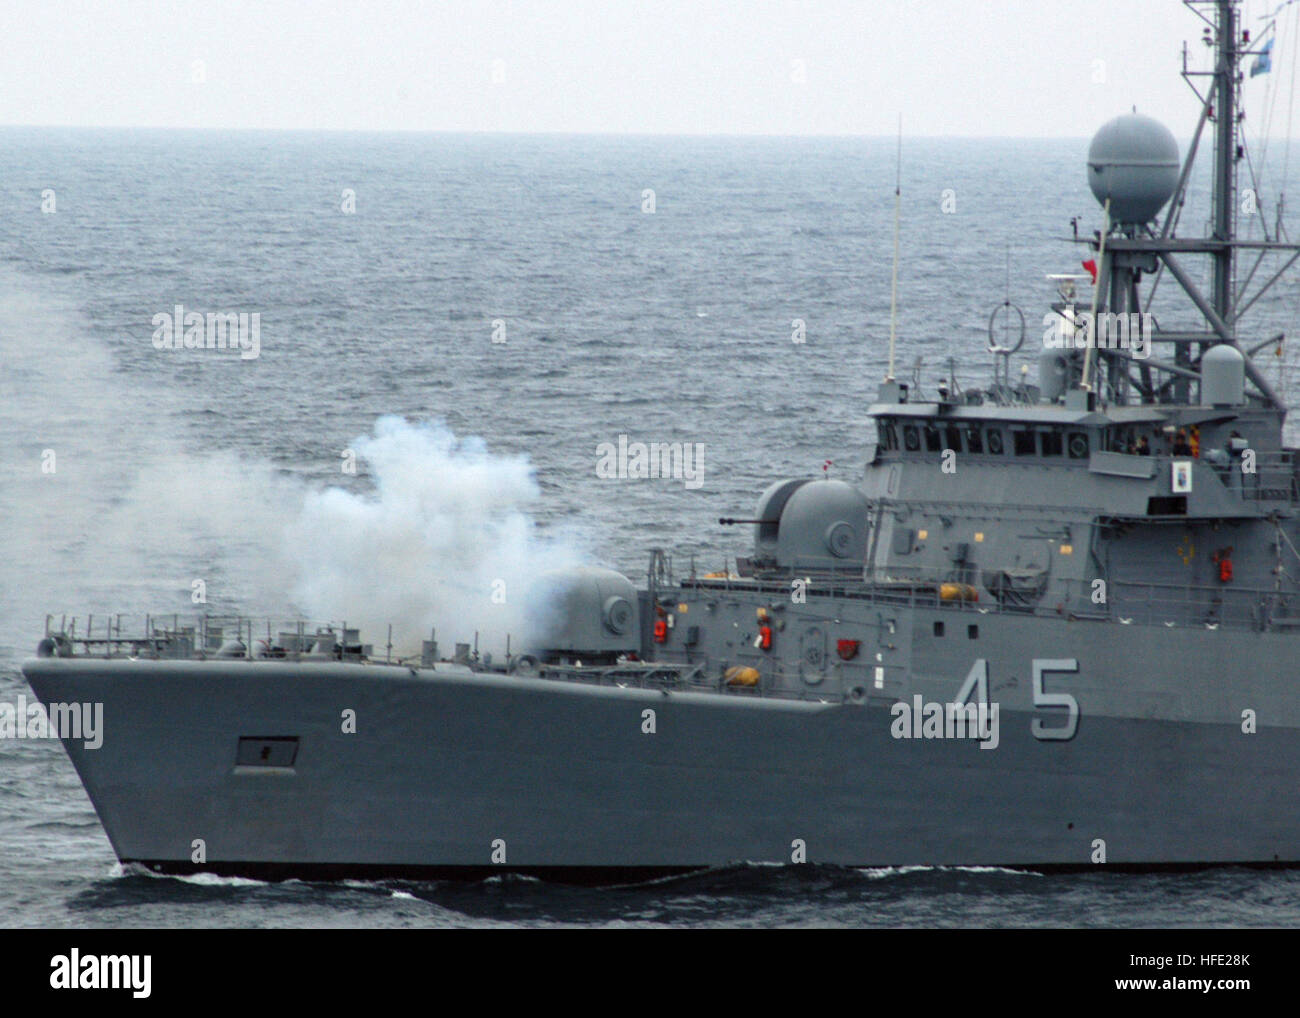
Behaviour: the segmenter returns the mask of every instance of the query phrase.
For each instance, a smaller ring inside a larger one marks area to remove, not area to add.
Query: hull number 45
[[[1034,706],[1050,711],[1048,717],[1063,718],[1065,723],[1046,724],[1043,719],[1035,718],[1031,721],[1031,733],[1042,741],[1060,741],[1072,739],[1076,733],[1080,712],[1077,701],[1072,695],[1062,692],[1048,692],[1045,688],[1045,676],[1050,673],[1078,673],[1078,659],[1033,659],[1032,664]],[[957,705],[969,704],[974,696],[977,707],[981,702],[987,710],[990,704],[987,660],[977,658],[953,701]]]

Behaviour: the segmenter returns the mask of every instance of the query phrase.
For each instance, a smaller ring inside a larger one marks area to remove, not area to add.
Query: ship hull
[[[23,668],[42,701],[103,703],[104,739],[98,749],[64,741],[119,859],[174,871],[208,870],[264,876],[406,876],[499,869],[619,880],[741,862],[848,865],[1157,866],[1300,863],[1300,740],[1293,725],[1244,725],[1230,692],[1213,721],[1114,715],[1101,695],[1080,685],[1078,727],[1070,740],[1040,738],[1044,712],[1027,704],[1027,659],[1003,690],[996,748],[978,739],[900,738],[896,704],[910,696],[951,700],[972,662],[955,656],[914,672],[906,692],[854,703],[595,685],[576,682],[359,665],[40,659]],[[1142,655],[1113,646],[1092,653],[1130,658],[1129,693],[1159,668],[1160,641],[1176,635],[1152,629]],[[296,740],[291,767],[240,764],[241,740]],[[985,660],[995,680],[1012,666],[1000,660],[995,627],[986,622]],[[1115,626],[1069,628],[1088,674],[1088,646]],[[1238,683],[1267,685],[1269,646],[1256,641],[1255,665]],[[1181,688],[1201,707],[1200,677],[1184,668]],[[1018,641],[1013,628],[1002,635],[1007,656]],[[1201,657],[1203,674],[1225,665]]]

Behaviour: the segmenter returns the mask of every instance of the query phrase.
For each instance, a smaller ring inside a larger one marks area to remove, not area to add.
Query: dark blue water
[[[314,596],[366,601],[377,586],[421,585],[426,564],[306,512],[314,492],[339,487],[355,511],[428,466],[429,449],[398,450],[384,475],[364,461],[355,477],[340,473],[340,456],[389,414],[483,439],[489,471],[458,479],[490,502],[495,483],[527,525],[520,554],[561,546],[640,577],[654,545],[714,569],[746,548],[716,517],[747,514],[770,480],[820,470],[855,477],[869,431],[863,412],[886,369],[895,170],[892,140],[452,137],[13,129],[0,131],[0,698],[12,702],[24,689],[16,667],[33,649],[47,612],[190,612],[191,579],[205,579],[211,611],[310,612]],[[1177,875],[1040,875],[977,870],[857,871],[741,867],[637,888],[579,890],[508,877],[477,884],[311,884],[163,878],[121,872],[77,778],[56,743],[0,742],[0,923],[30,925],[376,925],[604,924],[853,925],[1294,925],[1300,912],[1300,877],[1239,870]],[[1027,311],[1032,351],[1052,272],[1078,271],[1081,255],[1067,243],[1072,215],[1098,225],[1083,171],[1084,142],[917,140],[905,146],[898,364],[933,386],[951,356],[967,385],[985,382],[987,316],[1007,294]],[[596,475],[596,445],[619,436],[706,444],[705,477],[697,490],[672,480],[614,483]],[[261,314],[261,356],[154,348],[152,317],[179,304],[194,310]],[[1260,309],[1259,331],[1292,328],[1297,288],[1291,283]],[[425,525],[429,507],[405,502],[399,489],[384,501],[388,529]],[[533,466],[536,492],[507,492],[519,455]],[[326,565],[347,575],[324,595],[302,585]],[[467,532],[463,545],[491,554],[500,532]],[[1198,190],[1183,221],[1195,227],[1205,215]],[[365,616],[368,604],[338,604],[337,615]],[[59,457],[55,476],[39,469],[49,449]],[[791,342],[793,320],[805,321],[806,343]],[[506,343],[493,343],[493,321],[506,323]],[[1266,368],[1290,389],[1286,363]]]

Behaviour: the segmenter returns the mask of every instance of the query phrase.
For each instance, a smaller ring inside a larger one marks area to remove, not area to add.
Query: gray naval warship
[[[1300,864],[1300,467],[1283,438],[1284,402],[1251,356],[1277,337],[1248,338],[1241,317],[1300,255],[1280,227],[1256,241],[1238,237],[1242,63],[1254,48],[1233,1],[1188,4],[1203,19],[1211,69],[1182,72],[1204,103],[1186,156],[1165,126],[1136,113],[1107,122],[1091,141],[1085,170],[1101,209],[1099,230],[1071,237],[1094,275],[1055,275],[1035,384],[1007,370],[1013,348],[989,326],[993,382],[981,390],[894,377],[894,335],[860,481],[789,477],[764,490],[751,517],[719,521],[752,527],[752,548],[721,574],[700,575],[653,548],[643,589],[610,569],[578,568],[560,578],[546,638],[494,662],[461,644],[448,660],[429,639],[417,658],[378,654],[347,626],[275,626],[243,620],[154,618],[125,634],[120,619],[52,622],[23,673],[52,716],[66,704],[103,704],[102,746],[63,731],[64,744],[120,860],[164,871],[287,877],[470,875],[501,869],[572,879],[615,880],[738,863],[1057,867]],[[1205,237],[1177,231],[1197,154],[1211,148],[1212,217]],[[1148,305],[1160,279],[1177,285],[1188,326],[1162,328]]]

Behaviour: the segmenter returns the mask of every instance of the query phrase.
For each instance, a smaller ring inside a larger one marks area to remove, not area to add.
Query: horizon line
[[[195,133],[211,133],[421,135],[532,137],[744,139],[835,140],[880,140],[897,141],[898,133],[817,132],[797,133],[761,132],[548,130],[544,131],[448,128],[412,128],[296,127],[198,126],[123,124],[108,125],[0,123],[0,130],[97,131],[137,131]],[[1069,141],[1088,141],[1092,135],[1050,134],[1032,135],[947,133],[903,135],[904,140]]]

